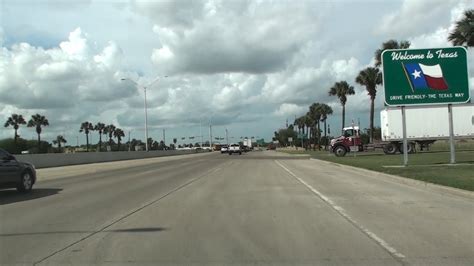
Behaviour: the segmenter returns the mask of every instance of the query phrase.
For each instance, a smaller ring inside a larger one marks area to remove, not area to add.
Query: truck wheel
[[[385,154],[392,155],[396,153],[398,149],[397,145],[394,143],[390,143],[385,145],[384,144],[383,150]]]
[[[21,176],[21,178],[20,182],[17,187],[17,190],[20,192],[28,192],[32,190],[33,184],[33,177],[29,171],[25,171]]]
[[[334,154],[338,157],[342,157],[346,155],[347,151],[345,148],[346,147],[341,146],[337,146],[334,150]]]
[[[416,151],[414,143],[408,143],[407,147],[408,149],[408,154],[416,153],[414,152]],[[401,147],[399,148],[401,153],[403,154],[403,144],[399,146]]]

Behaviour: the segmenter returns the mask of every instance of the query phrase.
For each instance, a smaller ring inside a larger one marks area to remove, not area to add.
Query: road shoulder
[[[448,195],[465,197],[469,198],[474,199],[474,192],[469,191],[455,188],[441,185],[409,178],[385,173],[358,167],[332,162],[327,161],[313,158],[309,159],[330,165],[333,165],[344,168],[367,173],[377,177],[387,178],[402,184],[415,186],[419,188],[423,188],[443,194],[448,194]]]

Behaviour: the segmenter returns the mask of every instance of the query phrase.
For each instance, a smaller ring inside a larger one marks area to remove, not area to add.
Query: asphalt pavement
[[[474,265],[474,198],[435,191],[421,186],[415,186],[382,176],[302,157],[296,157],[272,151],[255,152],[231,156],[215,152],[196,155],[45,169],[39,170],[40,179],[31,194],[19,194],[14,190],[0,190],[0,264],[5,265]]]

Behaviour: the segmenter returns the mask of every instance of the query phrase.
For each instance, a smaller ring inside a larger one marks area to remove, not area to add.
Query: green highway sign
[[[391,106],[416,105],[436,104],[465,103],[470,101],[468,78],[467,59],[467,50],[463,47],[451,47],[447,48],[385,50],[382,55],[383,77],[383,82],[385,94],[385,104]]]

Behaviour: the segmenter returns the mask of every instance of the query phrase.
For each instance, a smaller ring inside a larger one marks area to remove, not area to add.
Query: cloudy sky
[[[147,90],[150,137],[162,140],[162,129],[166,129],[167,143],[174,137],[199,136],[201,123],[205,141],[208,137],[208,124],[213,123],[213,136],[223,136],[227,127],[230,137],[257,136],[269,139],[275,130],[305,113],[312,102],[322,102],[331,105],[336,113],[327,120],[334,129],[340,125],[341,108],[336,98],[328,96],[328,90],[335,81],[346,80],[356,88],[356,95],[348,97],[346,122],[359,119],[362,127],[368,127],[369,105],[367,93],[353,81],[360,70],[373,64],[374,51],[387,39],[409,40],[414,48],[425,48],[451,46],[447,41],[448,34],[465,9],[474,8],[471,0],[313,0],[309,1],[195,0],[161,1],[121,0],[0,0],[0,123],[13,113],[19,113],[28,118],[37,112],[49,118],[50,126],[44,130],[43,138],[49,140],[59,134],[65,135],[69,142],[75,144],[77,135],[83,144],[85,137],[77,132],[82,121],[112,123],[130,132],[132,138],[143,138],[144,130],[143,92],[131,81],[121,81],[124,77],[145,87],[154,82]],[[376,126],[379,122],[378,112],[383,106],[383,89],[379,88],[376,103]],[[34,129],[22,127],[18,133],[24,138],[35,138]],[[474,83],[473,58],[471,47],[469,55],[471,95]],[[1,127],[0,138],[13,137],[13,129]],[[93,134],[93,141],[97,141],[97,134]]]

